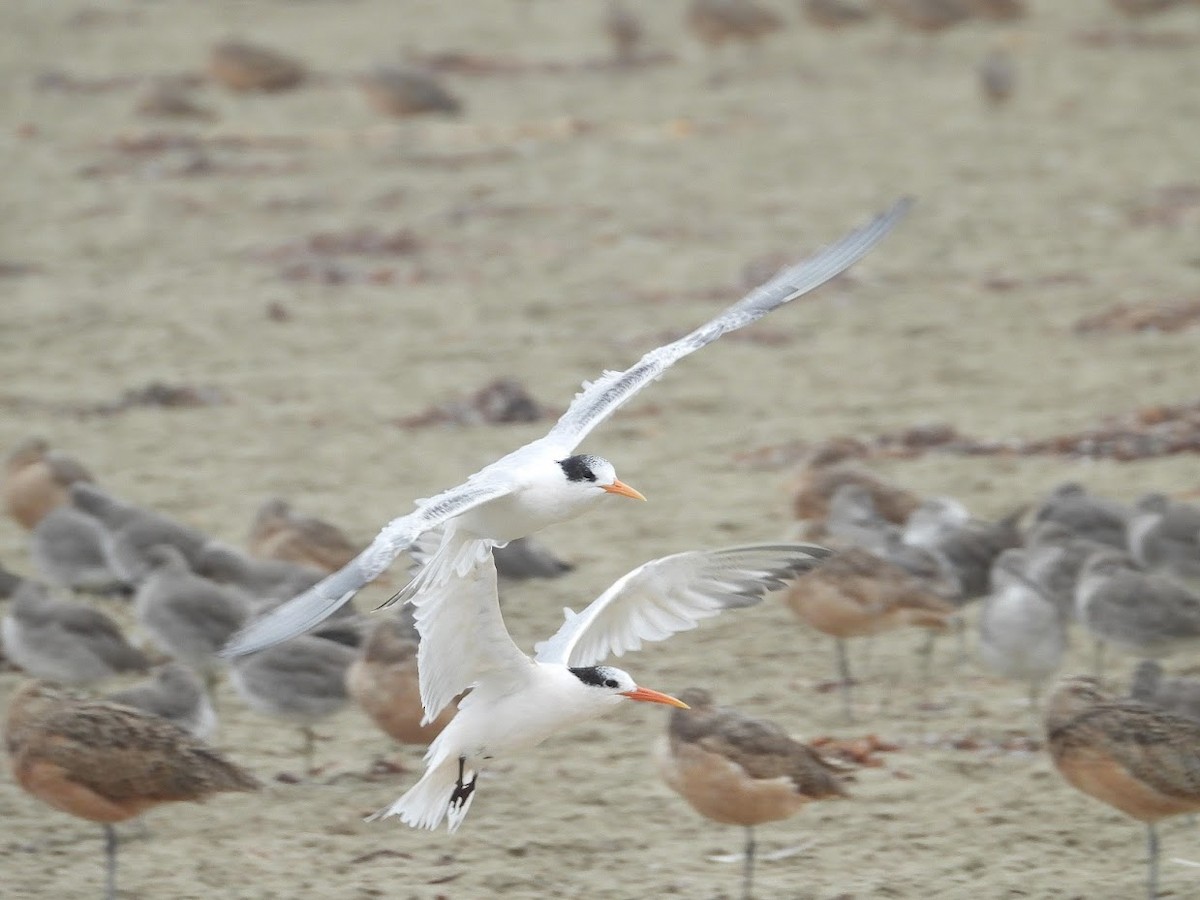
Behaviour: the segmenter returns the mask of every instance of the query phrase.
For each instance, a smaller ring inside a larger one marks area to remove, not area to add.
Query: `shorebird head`
[[[681,708],[688,708],[684,702],[669,695],[639,686],[629,673],[617,668],[608,666],[594,666],[592,667],[572,667],[568,670],[588,689],[589,694],[598,698],[610,698],[614,702],[623,698],[638,701],[659,703]]]
[[[577,490],[597,496],[603,493],[619,495],[643,501],[646,499],[640,492],[619,480],[612,464],[603,458],[590,455],[574,455],[558,461],[560,467],[568,485]]]

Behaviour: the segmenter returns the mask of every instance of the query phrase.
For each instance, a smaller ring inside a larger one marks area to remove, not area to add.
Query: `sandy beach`
[[[501,377],[518,380],[553,417],[581,383],[698,325],[782,265],[840,236],[904,194],[918,198],[912,216],[846,278],[683,361],[588,439],[650,503],[608,505],[543,537],[578,569],[563,579],[508,587],[504,615],[526,648],[634,565],[674,551],[778,539],[792,527],[788,490],[795,444],[941,424],[984,440],[1028,440],[1076,431],[1147,406],[1196,402],[1196,331],[1079,333],[1076,323],[1113,306],[1200,299],[1200,8],[1189,6],[1131,27],[1104,2],[1030,2],[1031,17],[1010,27],[974,22],[926,42],[882,19],[840,34],[818,30],[781,2],[788,25],[749,56],[732,47],[715,60],[683,28],[683,2],[647,4],[645,65],[613,66],[598,3],[485,0],[468,5],[376,0],[45,3],[17,0],[0,11],[4,178],[0,255],[0,449],[34,433],[81,458],[110,490],[239,544],[262,500],[280,494],[365,541],[388,519],[545,431],[549,424],[404,425]],[[395,750],[357,709],[321,725],[316,779],[287,784],[274,776],[301,771],[297,730],[249,712],[223,684],[217,744],[268,784],[264,792],[151,811],[122,847],[121,896],[132,898],[739,897],[740,867],[707,858],[741,849],[741,831],[704,821],[660,782],[649,755],[667,714],[638,703],[496,767],[457,836],[362,821],[418,777],[420,753],[405,750],[409,773],[367,777],[372,761]],[[855,775],[849,800],[816,804],[758,833],[764,853],[803,844],[803,851],[759,867],[760,898],[1123,898],[1139,896],[1144,875],[1141,827],[1066,786],[1036,743],[1023,686],[1002,681],[940,642],[929,697],[918,696],[916,632],[885,635],[854,655],[863,679],[860,722],[842,725],[836,694],[817,689],[834,674],[833,647],[770,598],[624,660],[641,682],[668,692],[695,685],[800,737],[876,735],[901,747]],[[872,462],[878,472],[921,494],[954,494],[980,516],[998,517],[1068,479],[1119,499],[1200,488],[1193,454],[1120,461],[1059,455],[929,453]],[[97,897],[103,888],[100,829],[45,807],[18,789],[0,773],[0,893],[13,898]],[[465,105],[461,118],[384,119],[364,102],[354,77],[374,64],[458,53],[442,77]],[[296,91],[234,95],[204,76],[209,47],[230,35],[260,41],[301,58],[313,73]],[[1200,896],[1200,870],[1172,861],[1200,859],[1195,830],[1177,819],[1164,826],[1163,896]],[[138,115],[139,95],[159,77],[184,78],[212,119],[179,121]],[[980,97],[975,66],[997,44],[1011,47],[1019,82],[1010,103],[993,109]],[[0,521],[0,561],[32,575],[24,531]],[[184,406],[133,402],[152,383],[190,389]],[[1066,671],[1087,671],[1089,643],[1076,634]],[[0,705],[22,676],[0,672]],[[130,625],[128,604],[97,601]],[[358,600],[368,610],[386,593],[376,587]]]

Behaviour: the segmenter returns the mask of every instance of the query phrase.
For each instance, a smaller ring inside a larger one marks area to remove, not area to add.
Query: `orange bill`
[[[617,479],[610,485],[603,485],[602,489],[607,492],[624,496],[634,499],[645,501],[646,499],[639,491]]]
[[[648,688],[638,687],[631,691],[621,693],[622,695],[632,700],[648,702],[654,702],[673,706],[685,709],[691,708],[680,700],[669,695]]]

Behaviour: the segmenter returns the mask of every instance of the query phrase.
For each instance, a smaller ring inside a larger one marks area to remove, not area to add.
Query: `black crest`
[[[575,482],[587,481],[596,482],[596,476],[592,469],[591,464],[594,458],[587,455],[575,455],[559,461],[568,481]]]
[[[569,671],[583,683],[592,686],[614,688],[618,686],[618,682],[611,677],[604,667],[596,667],[570,667]]]

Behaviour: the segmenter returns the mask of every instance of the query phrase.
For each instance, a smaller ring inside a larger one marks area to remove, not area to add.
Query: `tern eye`
[[[619,686],[617,681],[614,679],[606,679],[604,682],[604,686],[610,688],[615,688]]]

